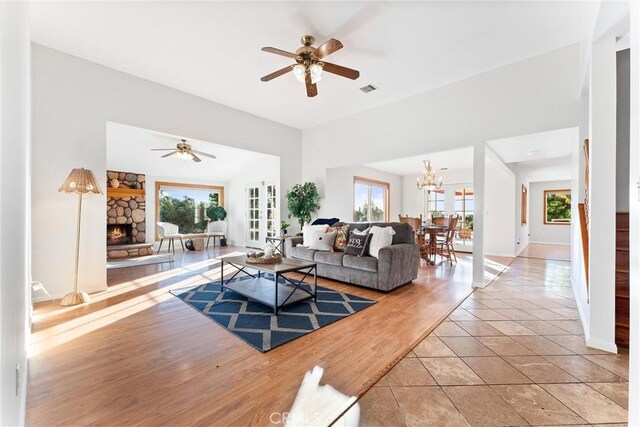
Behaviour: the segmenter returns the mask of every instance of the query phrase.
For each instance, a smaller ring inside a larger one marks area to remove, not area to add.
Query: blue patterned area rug
[[[171,291],[171,293],[201,313],[222,326],[260,351],[265,352],[354,314],[378,302],[368,299],[318,286],[316,303],[311,299],[288,305],[280,309],[276,317],[272,308],[250,299],[228,289],[220,296],[220,281],[191,288]],[[233,280],[246,280],[250,277],[242,277]],[[306,289],[311,290],[310,286]]]

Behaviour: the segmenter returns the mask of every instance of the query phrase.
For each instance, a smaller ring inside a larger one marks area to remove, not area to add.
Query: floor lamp
[[[82,168],[75,168],[70,173],[65,181],[61,186],[58,191],[68,193],[74,193],[78,194],[78,206],[77,221],[76,244],[74,286],[74,292],[69,293],[61,300],[60,305],[67,306],[71,306],[87,302],[90,299],[87,293],[78,291],[79,248],[80,242],[81,219],[82,211],[82,201],[84,193],[102,194],[92,171]]]

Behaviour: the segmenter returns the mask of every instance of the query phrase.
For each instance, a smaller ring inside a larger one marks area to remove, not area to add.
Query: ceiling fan
[[[191,145],[186,143],[186,139],[181,139],[181,143],[177,143],[176,148],[167,149],[163,148],[154,148],[149,150],[154,151],[172,151],[160,157],[166,158],[177,154],[178,158],[182,160],[192,160],[195,162],[201,162],[201,160],[196,154],[214,159],[216,159],[215,155],[210,154],[198,151],[192,149]]]
[[[314,37],[309,35],[305,35],[301,37],[302,47],[298,48],[294,54],[283,50],[272,47],[262,47],[263,51],[283,56],[294,59],[296,63],[283,68],[261,78],[261,81],[266,82],[292,71],[296,78],[300,81],[305,83],[308,97],[313,97],[317,95],[317,89],[316,84],[321,78],[322,71],[324,71],[354,80],[359,77],[359,71],[324,61],[321,59],[337,51],[343,47],[342,43],[338,40],[332,38],[317,48],[312,46],[315,41]]]

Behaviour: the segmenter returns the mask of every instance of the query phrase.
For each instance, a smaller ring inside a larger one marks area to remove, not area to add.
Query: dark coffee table
[[[277,316],[280,307],[311,298],[317,301],[317,267],[315,262],[283,258],[281,263],[273,264],[258,264],[248,263],[246,254],[238,256],[221,257],[221,295],[228,289],[272,308]],[[226,263],[238,270],[230,278],[225,281],[223,268]],[[311,292],[301,286],[310,274],[313,274],[313,286]],[[284,275],[292,272],[297,272],[304,275],[301,279],[293,279]],[[252,277],[252,279],[233,281],[239,273],[244,273]],[[265,277],[262,273],[272,273],[273,277]],[[250,273],[247,269],[256,270],[257,274]]]

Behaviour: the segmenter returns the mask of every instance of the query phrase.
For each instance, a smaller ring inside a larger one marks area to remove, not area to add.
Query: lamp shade
[[[94,175],[92,171],[84,168],[74,168],[60,187],[58,191],[60,192],[84,194],[85,193],[91,193],[100,194],[102,193]]]

